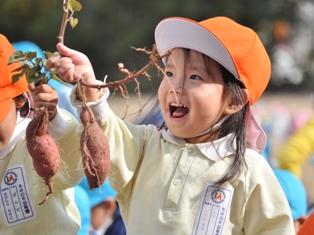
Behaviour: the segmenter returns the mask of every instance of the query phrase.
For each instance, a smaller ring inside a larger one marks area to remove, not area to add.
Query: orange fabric
[[[4,35],[0,34],[0,111],[0,122],[4,120],[6,116],[7,116],[12,104],[12,98],[24,93],[28,90],[28,84],[24,75],[17,83],[12,84],[12,75],[15,73],[11,72],[22,65],[21,63],[16,63],[9,65],[8,64],[11,54],[15,52],[15,50],[11,43],[7,39]]]
[[[298,235],[313,235],[314,233],[314,212],[312,212],[301,227],[297,234]]]
[[[199,24],[216,36],[229,52],[229,54],[232,58],[238,73],[239,77],[250,94],[250,105],[254,104],[265,90],[270,79],[271,71],[271,65],[269,57],[262,43],[255,32],[249,28],[236,23],[230,19],[223,17],[215,17],[199,22]],[[233,34],[233,38],[229,36]]]

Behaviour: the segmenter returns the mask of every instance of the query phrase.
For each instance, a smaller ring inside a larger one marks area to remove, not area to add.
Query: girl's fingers
[[[42,84],[34,89],[33,91],[33,95],[34,107],[36,108],[44,106],[48,106],[53,108],[57,106],[58,101],[58,97],[57,93],[53,88],[46,84]]]
[[[57,44],[57,49],[61,56],[54,56],[49,58],[46,63],[46,67],[49,69],[54,68],[59,77],[64,80],[71,83],[76,82],[80,78],[82,78],[85,74],[88,79],[86,82],[91,83],[95,83],[95,76],[93,72],[91,64],[87,56],[82,53],[75,50],[71,49],[64,45],[60,43]]]
[[[55,69],[55,72],[63,79],[69,82],[73,82],[73,80],[72,76],[68,76],[74,73],[70,71],[74,69],[74,66],[71,57],[75,55],[75,51],[59,43],[58,42],[57,48],[61,56],[53,56],[48,59],[45,65],[48,70]]]
[[[38,106],[38,103],[45,103],[43,102],[49,103],[53,103],[57,104],[58,103],[58,99],[57,95],[56,95],[53,93],[40,93],[33,96],[33,97],[35,105],[36,106]]]
[[[75,77],[73,75],[75,66],[71,63],[66,63],[68,62],[63,63],[60,61],[59,60],[57,65],[56,63],[56,70],[58,75],[64,80],[68,82],[75,82],[77,81]]]
[[[46,62],[45,66],[47,70],[52,70],[50,69],[54,68],[54,66],[55,62],[59,60],[60,56],[51,56]]]
[[[33,92],[33,95],[37,95],[41,93],[50,93],[54,92],[54,89],[50,86],[46,84],[42,84],[34,88],[32,92]]]
[[[62,56],[71,58],[72,57],[76,55],[77,54],[79,54],[79,52],[69,48],[63,44],[59,43],[58,43],[56,47],[59,52]]]

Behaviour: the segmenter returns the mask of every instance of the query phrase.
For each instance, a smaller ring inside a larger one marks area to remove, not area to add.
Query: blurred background
[[[68,24],[65,34],[64,42],[67,46],[85,53],[90,59],[94,67],[98,79],[102,79],[108,74],[108,82],[121,79],[125,76],[119,72],[117,64],[121,61],[129,71],[140,70],[148,61],[148,56],[142,52],[136,51],[131,47],[151,49],[154,42],[154,30],[159,21],[168,16],[181,16],[191,18],[197,21],[220,15],[229,17],[240,23],[253,29],[258,33],[271,58],[272,64],[272,76],[265,93],[256,105],[260,121],[268,135],[270,147],[269,158],[274,167],[278,166],[277,155],[290,136],[306,123],[313,114],[314,68],[314,0],[192,0],[93,0],[78,0],[82,5],[82,10],[73,14],[79,21],[78,25],[73,29]],[[54,52],[63,14],[62,7],[62,0],[51,0],[47,1],[35,0],[22,1],[18,0],[0,0],[0,33],[6,35],[11,42],[26,40],[34,42],[46,51]],[[314,175],[313,159],[311,155],[303,165],[302,179],[305,184],[309,194],[309,203],[314,203],[314,187],[311,182]],[[153,69],[148,72],[152,76],[150,81],[146,78],[140,78],[143,102],[157,89],[160,76]],[[129,113],[139,108],[138,100],[136,96],[127,103],[119,95],[112,102],[118,102],[112,107],[117,113],[123,115],[127,105],[131,106]],[[134,92],[135,84],[128,84],[130,94]]]
[[[130,47],[138,47],[151,49],[154,42],[154,28],[160,20],[169,16],[184,16],[200,21],[210,17],[221,15],[227,16],[246,26],[250,27],[258,33],[273,60],[273,75],[267,91],[299,91],[312,91],[314,87],[314,61],[314,0],[273,0],[269,1],[261,0],[252,1],[248,0],[153,0],[148,1],[140,0],[78,0],[82,5],[82,10],[73,14],[79,21],[78,25],[73,29],[68,25],[65,34],[65,44],[70,47],[79,50],[88,55],[94,65],[97,77],[101,79],[107,74],[109,80],[115,80],[124,77],[118,72],[117,64],[122,61],[130,71],[141,68],[147,61],[147,56],[143,53],[136,51]],[[47,1],[33,0],[24,1],[16,0],[0,0],[0,25],[1,33],[5,34],[12,42],[23,40],[28,40],[37,44],[44,50],[54,52],[63,14],[62,7],[62,0],[51,0]]]

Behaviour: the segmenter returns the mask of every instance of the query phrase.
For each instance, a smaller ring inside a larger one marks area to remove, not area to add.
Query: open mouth
[[[169,109],[171,113],[171,117],[176,118],[181,118],[187,115],[189,111],[189,109],[185,106],[181,104],[173,103],[171,103]]]

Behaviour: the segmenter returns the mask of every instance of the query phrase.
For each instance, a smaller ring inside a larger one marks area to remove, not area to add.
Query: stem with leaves
[[[78,19],[73,17],[74,12],[76,11],[80,11],[82,8],[81,4],[75,0],[63,0],[63,12],[64,12],[62,21],[58,38],[60,43],[64,44],[64,36],[67,23],[70,22],[71,27],[74,28],[78,23]],[[69,17],[68,16],[69,10],[71,13]]]

